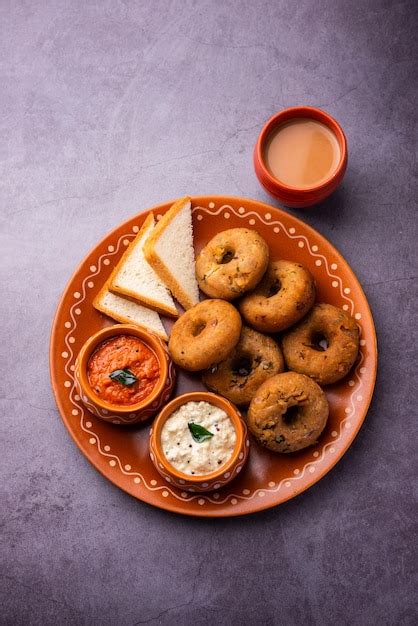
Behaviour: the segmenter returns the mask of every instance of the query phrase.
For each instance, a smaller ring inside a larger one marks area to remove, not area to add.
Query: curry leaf
[[[198,424],[192,423],[188,423],[188,427],[191,433],[192,437],[197,443],[201,443],[213,437],[213,434],[202,426]]]
[[[112,380],[115,380],[122,384],[126,386],[130,386],[137,382],[137,378],[129,368],[125,368],[123,369],[119,369],[112,372],[109,376]]]

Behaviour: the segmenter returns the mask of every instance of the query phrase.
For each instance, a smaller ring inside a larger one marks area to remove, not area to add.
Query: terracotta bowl
[[[241,471],[247,459],[250,445],[247,432],[247,427],[236,407],[225,398],[209,392],[193,392],[181,395],[172,400],[160,413],[155,420],[150,431],[150,457],[159,474],[168,482],[183,490],[191,492],[205,492],[219,489],[234,479]],[[219,407],[227,413],[235,428],[237,437],[236,445],[231,459],[218,470],[209,474],[197,476],[190,476],[175,469],[167,460],[162,450],[161,443],[161,432],[165,422],[172,413],[182,405],[191,401],[197,402],[204,401]]]
[[[76,360],[74,376],[76,388],[80,396],[80,399],[91,413],[104,420],[114,424],[129,425],[144,421],[159,411],[168,400],[174,387],[175,377],[175,370],[166,346],[160,338],[149,332],[133,325],[125,324],[119,324],[101,329],[87,340],[82,347]],[[160,366],[160,376],[157,384],[150,395],[137,404],[127,406],[115,405],[103,400],[96,395],[89,383],[87,373],[87,364],[92,353],[103,341],[122,334],[135,336],[154,352]]]
[[[286,206],[297,208],[309,207],[322,201],[335,191],[340,184],[346,171],[348,154],[346,137],[341,127],[335,119],[325,112],[318,108],[302,106],[285,109],[272,116],[264,126],[258,138],[254,151],[254,165],[256,174],[260,182],[268,193]],[[336,137],[339,144],[341,155],[337,168],[330,178],[316,186],[300,189],[286,185],[274,177],[267,169],[264,156],[266,142],[274,128],[288,121],[297,118],[310,118],[321,122],[330,128]]]

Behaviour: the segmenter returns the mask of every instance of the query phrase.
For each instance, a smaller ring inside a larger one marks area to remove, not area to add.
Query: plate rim
[[[224,203],[231,201],[244,205],[249,202],[254,206],[258,214],[267,209],[277,212],[279,218],[289,218],[302,228],[305,232],[324,242],[335,251],[338,256],[344,261],[345,268],[362,295],[370,319],[373,339],[370,349],[373,353],[374,365],[370,381],[370,388],[367,399],[364,403],[364,415],[362,420],[351,432],[349,437],[337,456],[325,467],[315,475],[310,483],[302,487],[295,493],[291,492],[277,503],[259,503],[255,507],[255,502],[249,505],[249,509],[243,512],[232,507],[228,511],[204,510],[199,511],[191,509],[189,511],[179,510],[177,506],[168,502],[151,502],[130,492],[122,486],[85,452],[79,440],[75,435],[62,403],[54,370],[55,361],[54,356],[54,349],[57,338],[57,321],[71,284],[79,273],[94,249],[100,246],[115,233],[128,224],[136,217],[147,215],[151,211],[156,212],[166,206],[174,203],[176,199],[159,203],[136,213],[124,220],[108,231],[89,249],[78,264],[67,281],[58,301],[52,321],[50,332],[49,349],[49,371],[51,385],[56,405],[61,418],[68,432],[80,451],[87,460],[98,472],[115,486],[134,498],[150,506],[181,515],[198,518],[220,518],[239,517],[253,514],[276,507],[300,495],[318,483],[324,476],[330,472],[346,453],[354,441],[364,423],[372,401],[376,384],[378,365],[378,346],[376,330],[372,311],[369,302],[361,284],[351,266],[337,247],[319,231],[314,228],[292,213],[287,212],[283,208],[268,204],[262,201],[241,196],[225,195],[220,194],[216,195],[208,195],[190,196],[193,207],[205,203],[220,201]]]

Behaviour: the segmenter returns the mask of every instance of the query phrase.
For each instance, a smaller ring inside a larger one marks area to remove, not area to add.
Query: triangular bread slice
[[[165,341],[168,341],[168,337],[157,312],[118,295],[111,293],[108,288],[108,280],[93,300],[93,305],[96,309],[115,320],[122,323],[129,323],[137,325],[156,334]]]
[[[199,291],[195,273],[195,259],[193,243],[193,233],[191,209],[191,201],[190,197],[184,197],[173,204],[157,224],[144,245],[144,252],[145,258],[168,287],[174,296],[185,309],[189,309],[199,302]]]
[[[143,225],[135,238],[130,244],[111,274],[109,281],[109,289],[114,293],[128,297],[163,314],[178,317],[178,312],[170,293],[165,285],[145,258],[143,250],[144,245],[154,229],[155,221],[152,211],[147,217]]]

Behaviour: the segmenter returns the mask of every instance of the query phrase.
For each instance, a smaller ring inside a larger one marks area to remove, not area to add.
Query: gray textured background
[[[413,488],[417,407],[412,384],[414,357],[412,306],[416,286],[417,206],[414,180],[417,92],[413,66],[416,61],[417,2],[297,1],[200,2],[0,0],[0,36],[1,348],[1,456],[3,507],[2,623],[13,624],[333,624],[413,624],[418,619],[414,609]],[[112,227],[143,208],[182,194],[235,194],[270,201],[253,175],[252,149],[263,120],[284,106],[304,103],[322,106],[339,120],[349,136],[349,168],[342,188],[325,205],[299,215],[331,239],[352,265],[363,284],[375,316],[380,347],[379,377],[373,404],[357,440],[340,464],[314,488],[279,508],[249,518],[205,521],[177,517],[133,500],[101,477],[80,454],[60,420],[50,388],[47,362],[50,325],[60,294],[75,266],[95,242]]]

